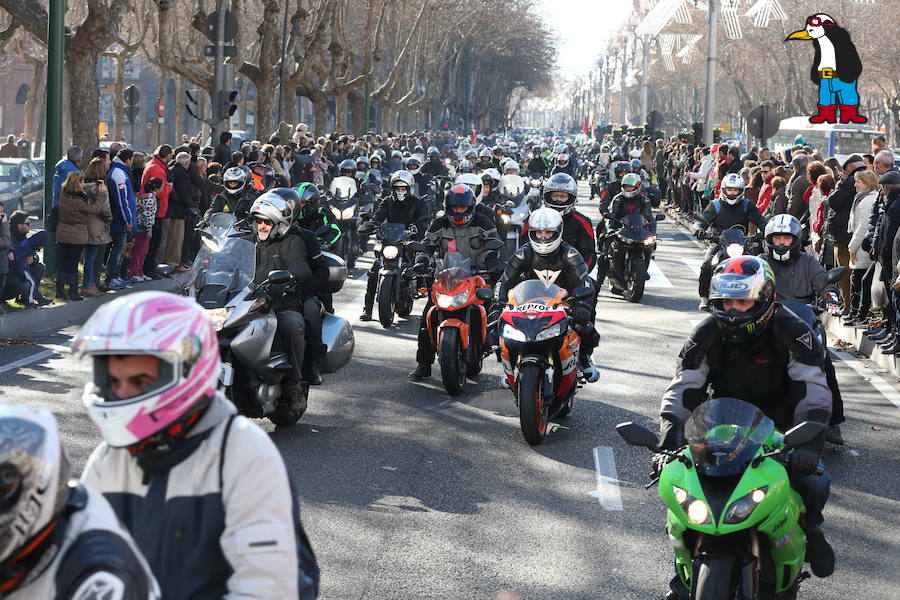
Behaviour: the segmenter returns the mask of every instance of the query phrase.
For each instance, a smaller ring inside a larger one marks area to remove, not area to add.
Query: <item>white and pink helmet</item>
[[[148,291],[127,295],[101,307],[86,323],[74,341],[73,350],[79,357],[90,356],[93,360],[93,379],[85,388],[83,400],[89,416],[98,427],[104,440],[113,447],[128,447],[147,439],[172,425],[198,409],[216,393],[221,366],[218,344],[215,332],[203,309],[190,299],[165,292]],[[158,356],[160,363],[160,377],[139,395],[121,400],[110,390],[107,356],[133,354]]]

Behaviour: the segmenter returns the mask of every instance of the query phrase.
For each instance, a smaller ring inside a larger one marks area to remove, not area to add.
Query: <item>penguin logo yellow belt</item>
[[[833,79],[836,75],[834,69],[830,68],[824,68],[819,71],[820,79]]]

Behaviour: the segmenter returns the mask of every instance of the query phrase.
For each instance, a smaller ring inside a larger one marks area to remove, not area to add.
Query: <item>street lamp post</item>
[[[640,93],[640,125],[647,123],[648,105],[648,92],[649,70],[650,36],[646,34],[642,36],[642,75]]]
[[[706,90],[704,108],[703,135],[703,143],[708,146],[713,143],[713,122],[715,110],[715,94],[717,59],[717,37],[719,5],[720,0],[708,0],[709,19],[708,26],[708,43],[706,81]]]
[[[620,105],[619,124],[624,125],[626,121],[626,76],[628,53],[628,36],[623,34],[623,40],[621,58],[621,62],[622,66],[621,70],[620,93]]]
[[[62,158],[63,134],[63,96],[64,72],[65,24],[66,0],[50,0],[49,6],[48,59],[46,92],[47,96],[44,188],[43,215],[45,221],[51,210],[53,199],[53,179],[56,163]],[[50,233],[50,240],[45,249],[44,260],[48,274],[52,275],[56,269],[54,234]]]

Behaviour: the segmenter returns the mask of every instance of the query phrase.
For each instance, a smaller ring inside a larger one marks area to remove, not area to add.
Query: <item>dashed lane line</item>
[[[597,498],[604,510],[623,510],[616,467],[612,447],[593,447],[593,454],[596,473],[596,479],[597,489],[587,493],[591,496]]]
[[[699,277],[701,266],[704,260],[695,258],[682,257],[681,259],[684,263],[687,266],[693,271],[695,275]]]
[[[674,287],[670,280],[665,275],[655,261],[651,260],[648,266],[647,271],[651,278],[645,283],[645,287],[650,288],[672,288]]]

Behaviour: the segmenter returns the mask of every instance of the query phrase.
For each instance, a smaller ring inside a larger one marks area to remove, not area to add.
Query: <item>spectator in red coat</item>
[[[154,278],[159,278],[155,271],[156,265],[163,262],[166,247],[167,227],[166,221],[169,197],[172,189],[168,167],[173,151],[170,145],[162,145],[157,149],[153,158],[146,165],[142,175],[141,188],[146,187],[148,180],[155,177],[160,179],[163,183],[162,187],[157,193],[157,217],[154,223],[147,255],[144,263],[143,272]]]

